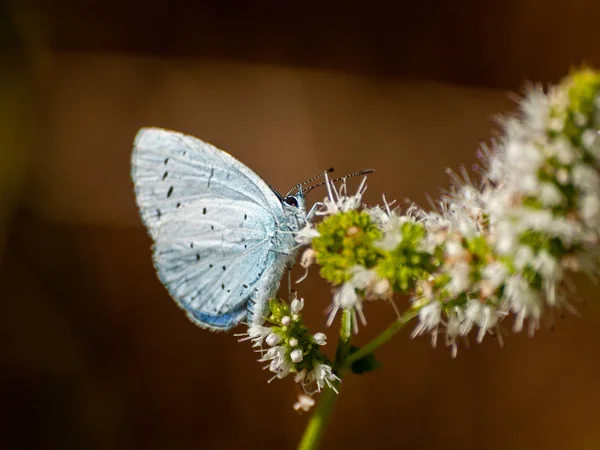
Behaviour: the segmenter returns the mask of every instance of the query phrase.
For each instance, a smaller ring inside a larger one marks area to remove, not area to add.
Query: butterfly
[[[153,260],[159,278],[175,301],[197,325],[215,331],[226,331],[240,323],[261,324],[271,298],[277,291],[284,272],[295,261],[298,246],[293,237],[309,220],[301,184],[294,195],[282,196],[258,175],[228,153],[192,136],[159,128],[142,128],[135,137],[132,158],[132,176],[137,204],[144,223],[153,241]]]

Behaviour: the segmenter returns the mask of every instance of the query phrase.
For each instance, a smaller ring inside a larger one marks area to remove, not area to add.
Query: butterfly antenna
[[[331,173],[335,170],[333,169],[335,168],[331,167],[325,171],[321,172],[320,174],[313,177],[299,184],[294,187],[287,193],[285,197],[289,196],[292,192],[297,191],[303,186],[316,180],[323,176],[324,176],[325,173]]]
[[[366,169],[358,172],[341,177],[331,180],[327,180],[311,186],[307,188],[304,192],[305,195],[312,190],[317,187],[327,184],[328,182],[331,183],[350,178],[357,176],[369,174],[374,172],[374,170],[372,169]]]

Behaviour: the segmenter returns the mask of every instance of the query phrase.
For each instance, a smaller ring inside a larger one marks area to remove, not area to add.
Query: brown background
[[[42,0],[2,5],[0,84],[0,240],[2,244],[0,280],[0,447],[26,449],[138,449],[293,448],[307,419],[292,410],[295,393],[291,379],[270,383],[248,344],[238,344],[231,334],[212,334],[194,327],[175,306],[153,274],[149,239],[139,221],[129,178],[131,141],[139,126],[156,125],[191,133],[230,151],[282,191],[331,165],[341,174],[369,167],[377,171],[369,180],[368,202],[378,202],[382,192],[401,201],[407,197],[421,202],[448,185],[445,167],[473,166],[478,143],[494,135],[493,116],[514,109],[508,95],[526,81],[553,82],[583,62],[600,67],[597,26],[600,4],[593,1],[451,1],[395,2],[393,7],[370,2],[195,2]],[[407,330],[377,353],[385,368],[364,377],[347,377],[324,448],[471,449],[600,449],[600,344],[598,292],[586,280],[575,280],[580,295],[574,302],[583,317],[566,316],[552,332],[547,325],[533,338],[512,335],[503,351],[492,338],[462,351],[454,361],[445,348],[431,349],[427,338],[411,340]],[[331,294],[314,272],[298,289],[307,302],[307,318],[314,331],[324,330],[324,311]],[[394,318],[388,305],[372,304],[366,310],[369,323],[356,340],[363,343]],[[329,352],[333,349],[335,330],[330,330]]]

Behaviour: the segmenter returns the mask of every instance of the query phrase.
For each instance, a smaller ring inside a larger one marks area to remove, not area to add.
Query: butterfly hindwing
[[[270,268],[274,255],[270,250],[268,234],[270,226],[261,209],[249,202],[225,202],[214,200],[204,201],[202,205],[191,205],[188,211],[176,212],[171,219],[160,227],[154,249],[155,265],[160,279],[177,302],[195,322],[212,329],[228,329],[246,317],[250,299],[257,296],[256,290],[263,274]]]

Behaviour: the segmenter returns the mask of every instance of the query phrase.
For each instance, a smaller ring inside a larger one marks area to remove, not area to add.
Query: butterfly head
[[[283,199],[283,203],[286,208],[297,210],[299,212],[305,212],[305,199],[303,191],[302,191],[301,186],[298,191],[295,195],[288,195]]]

